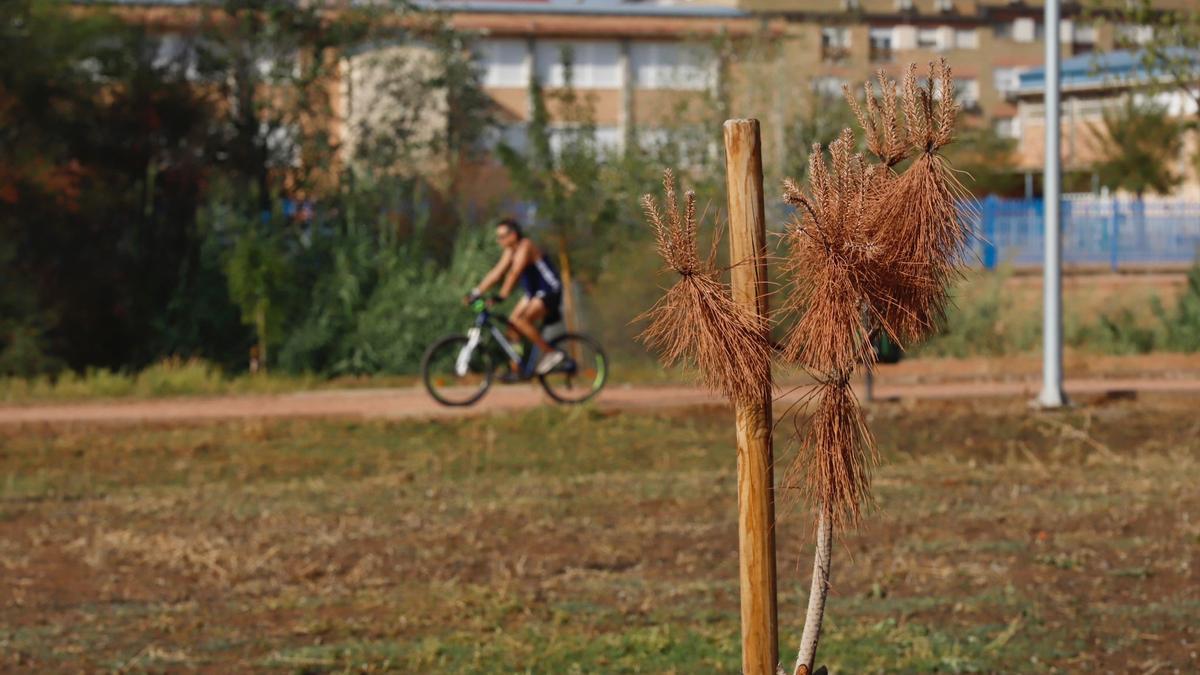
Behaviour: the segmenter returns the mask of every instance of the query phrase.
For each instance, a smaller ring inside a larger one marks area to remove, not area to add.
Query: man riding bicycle
[[[502,302],[508,298],[519,280],[525,293],[508,318],[513,327],[539,349],[542,355],[535,369],[537,375],[549,374],[565,360],[566,355],[550,346],[543,338],[538,327],[539,322],[553,323],[561,319],[562,283],[557,271],[550,261],[533,241],[523,236],[519,222],[507,217],[496,225],[496,238],[503,250],[499,261],[470,293],[468,300],[480,298],[490,287],[503,280],[494,301]]]

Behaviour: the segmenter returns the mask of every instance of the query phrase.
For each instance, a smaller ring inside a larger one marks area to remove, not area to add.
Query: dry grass
[[[0,672],[130,672],[736,673],[739,661],[736,494],[730,411],[701,409],[664,415],[553,409],[432,423],[293,421],[123,428],[47,426],[0,429]],[[862,410],[887,461],[875,475],[876,512],[838,542],[837,552],[854,562],[837,565],[820,659],[846,673],[1013,672],[1199,672],[1200,596],[1195,555],[1200,541],[1200,435],[1192,401],[1142,400],[1031,417],[1022,402],[877,404]],[[778,521],[780,605],[801,606],[807,589],[811,520],[797,511]],[[801,617],[784,612],[780,637],[795,641]]]
[[[685,209],[681,212],[677,203],[673,174],[669,170],[664,175],[665,214],[651,195],[644,196],[642,202],[647,220],[654,231],[659,253],[669,269],[680,276],[676,282],[652,308],[636,320],[648,320],[648,325],[639,338],[659,353],[664,365],[670,366],[680,362],[697,366],[706,386],[733,401],[758,402],[771,388],[770,346],[766,321],[733,301],[728,286],[722,282],[715,264],[715,246],[720,237],[714,238],[714,250],[707,260],[701,261],[697,249],[698,221],[693,191],[685,193]]]

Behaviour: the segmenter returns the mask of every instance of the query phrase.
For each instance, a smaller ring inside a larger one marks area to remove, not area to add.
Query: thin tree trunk
[[[255,321],[259,346],[260,368],[260,372],[266,372],[268,360],[267,333],[267,309],[261,301],[256,308]]]
[[[578,330],[579,326],[576,314],[573,291],[573,282],[570,262],[567,252],[565,240],[560,238],[558,256],[561,281],[562,285],[563,319],[566,331],[571,332]]]
[[[803,634],[794,672],[797,675],[808,675],[812,673],[821,629],[826,601],[828,593],[832,543],[832,530],[829,510],[827,505],[822,507],[822,512],[819,518],[817,532],[812,583]]]

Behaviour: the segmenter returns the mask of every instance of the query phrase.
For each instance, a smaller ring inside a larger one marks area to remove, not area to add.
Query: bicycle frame
[[[475,325],[467,331],[468,342],[459,353],[455,363],[455,371],[460,377],[465,376],[469,368],[470,358],[472,354],[482,341],[485,327],[511,360],[518,363],[522,363],[522,357],[511,344],[501,328],[511,328],[512,324],[505,315],[491,313],[485,305],[475,307],[478,313],[475,320]]]

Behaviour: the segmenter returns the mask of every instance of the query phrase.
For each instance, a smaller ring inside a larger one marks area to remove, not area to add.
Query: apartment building
[[[669,128],[690,123],[683,112],[691,101],[714,99],[730,115],[760,117],[771,133],[779,133],[785,109],[812,93],[839,96],[842,85],[862,82],[881,69],[895,77],[908,62],[922,64],[944,56],[954,69],[967,124],[989,125],[1002,135],[1018,139],[1024,164],[1030,168],[1042,127],[1020,111],[1021,74],[1040,67],[1045,56],[1041,0],[712,0],[677,3],[617,0],[418,0],[420,8],[444,14],[451,25],[468,35],[484,88],[491,97],[499,124],[498,139],[520,149],[531,113],[530,84],[534,77],[550,92],[565,86],[570,75],[572,87],[590,102],[600,147],[618,150],[632,142],[651,144]],[[1058,32],[1064,60],[1111,51],[1120,45],[1148,38],[1148,27],[1089,22],[1081,4],[1067,3]],[[171,16],[169,23],[186,22],[187,0],[118,0],[119,4],[142,7],[141,18]],[[370,106],[354,98],[372,96],[369,73],[354,86],[344,86],[340,109],[348,121]],[[772,60],[773,80],[742,58],[749,50]],[[347,56],[342,79],[353,85],[363,53]],[[1155,4],[1167,10],[1188,7],[1196,0],[1156,0]],[[571,123],[561,110],[551,110],[555,126],[565,130]],[[342,135],[354,134],[354,122],[339,126]]]
[[[1060,137],[1063,172],[1088,175],[1095,163],[1104,157],[1105,151],[1102,132],[1105,114],[1123,107],[1128,96],[1139,102],[1156,104],[1168,115],[1183,120],[1193,120],[1200,116],[1200,82],[1189,93],[1175,86],[1156,88],[1150,86],[1167,78],[1166,74],[1147,68],[1141,53],[1126,49],[1065,59],[1060,65]],[[1044,164],[1046,112],[1044,103],[1045,91],[1045,69],[1041,66],[1021,72],[1016,93],[1019,126],[1022,131],[1016,149],[1018,168],[1024,171],[1038,172]],[[1194,129],[1184,132],[1182,152],[1173,162],[1172,170],[1182,178],[1176,194],[1192,199],[1200,198],[1200,172],[1192,160],[1200,146],[1200,135]],[[1200,52],[1191,57],[1200,73]]]
[[[464,2],[430,2],[425,7],[451,13],[451,24],[470,35],[483,86],[494,101],[503,141],[519,149],[524,145],[524,127],[533,112],[530,83],[534,77],[550,95],[569,84],[590,106],[599,147],[618,151],[628,143],[651,144],[671,126],[687,122],[678,118],[690,101],[712,96],[724,74],[714,46],[723,40],[736,40],[763,33],[763,22],[736,8],[681,4],[566,2],[499,2],[476,0]],[[572,123],[561,110],[552,109],[552,145],[555,141],[554,128],[565,129]]]
[[[430,2],[427,7],[455,12],[454,25],[484,33],[478,43],[485,84],[514,125],[526,117],[527,78],[536,73],[554,87],[556,50],[571,44],[580,75],[576,86],[597,94],[601,139],[616,143],[642,112],[661,110],[652,91],[695,91],[712,85],[721,68],[704,62],[705,54],[682,47],[700,37],[719,35],[766,38],[775,43],[794,84],[825,94],[839,95],[842,84],[862,82],[881,69],[895,77],[906,63],[924,63],[945,56],[955,70],[960,96],[969,123],[992,125],[999,134],[1016,139],[1022,135],[1016,101],[1020,72],[1040,66],[1044,58],[1043,4],[1037,0],[716,0],[661,5],[644,2]],[[1112,50],[1120,44],[1144,40],[1149,28],[1090,21],[1079,3],[1066,4],[1058,34],[1064,58]],[[1194,0],[1159,0],[1155,4],[1166,9],[1184,8]],[[766,110],[745,110],[732,113],[770,117]],[[658,75],[674,69],[678,74],[668,79]]]

